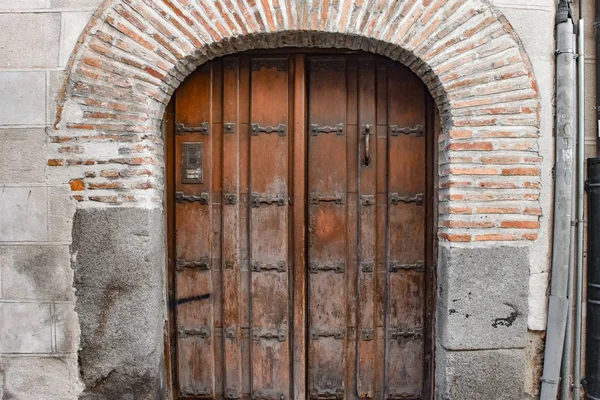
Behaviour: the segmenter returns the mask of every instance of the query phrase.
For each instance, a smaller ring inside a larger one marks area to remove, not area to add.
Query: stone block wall
[[[0,0],[0,373],[0,399],[23,399],[50,400],[75,399],[82,389],[77,362],[77,352],[79,345],[79,325],[76,313],[70,250],[73,215],[76,206],[68,185],[51,183],[47,178],[46,152],[48,141],[47,129],[55,119],[57,95],[65,75],[64,71],[77,39],[102,0]]]
[[[97,164],[85,175],[75,177],[57,172],[71,160],[86,164],[76,144],[61,142],[52,128],[68,62],[80,34],[102,0],[0,0],[0,177],[0,399],[75,399],[83,389],[77,361],[80,327],[75,308],[72,262],[72,230],[75,210],[89,207],[80,203],[85,188],[86,201],[101,203],[136,201],[119,193],[120,178],[126,178],[132,192],[149,193],[147,201],[161,202],[147,177],[160,178],[160,166],[145,158],[124,154],[109,168]],[[541,158],[533,161],[532,173],[541,190],[536,207],[519,209],[515,218],[506,218],[506,232],[527,242],[509,249],[498,249],[498,239],[504,245],[518,238],[514,236],[471,236],[465,224],[478,222],[480,215],[464,216],[459,212],[446,218],[447,228],[459,231],[459,235],[445,238],[453,244],[443,249],[455,261],[447,266],[468,276],[470,254],[482,248],[497,248],[489,257],[497,257],[505,251],[512,252],[507,262],[498,262],[498,280],[508,274],[507,282],[529,298],[512,297],[499,287],[477,287],[476,283],[458,279],[446,280],[454,294],[474,294],[480,298],[492,291],[493,304],[512,304],[491,313],[477,308],[484,304],[465,305],[460,318],[453,313],[440,317],[439,371],[444,371],[438,382],[441,391],[446,387],[462,387],[446,395],[453,399],[466,398],[477,390],[478,381],[471,381],[470,365],[481,365],[492,374],[500,373],[516,387],[523,386],[528,395],[536,395],[546,316],[552,213],[553,115],[554,79],[554,0],[490,0],[504,14],[520,38],[533,67],[541,101],[539,138],[530,141]],[[498,324],[508,324],[514,310],[516,306],[521,314],[515,325],[507,328],[520,332],[516,342],[505,343],[501,334],[479,337],[465,329],[465,315],[474,315],[483,323],[498,317]],[[595,132],[592,15],[593,0],[586,0],[588,42],[586,59],[588,82],[588,151],[593,153]],[[467,157],[474,151],[484,155],[483,148],[461,148],[461,141],[468,132],[458,129],[449,148],[455,157]],[[495,216],[515,212],[510,204],[497,204],[480,213],[496,222]],[[143,75],[151,82],[158,81],[157,71],[146,70]],[[440,308],[450,310],[452,298],[440,297]],[[105,158],[101,151],[112,152],[115,148],[99,145],[96,157]],[[126,146],[135,153],[148,154],[148,146],[137,150],[131,143]],[[520,389],[500,395],[487,398],[513,398]],[[526,372],[513,370],[513,365],[527,364]],[[88,114],[85,118],[102,120],[105,116]],[[173,80],[183,79],[185,71],[179,71]],[[82,322],[82,330],[91,327],[87,320]],[[527,171],[514,171],[527,178]],[[491,396],[499,392],[487,387]],[[528,195],[532,191],[517,189]],[[494,342],[494,349],[485,348]]]

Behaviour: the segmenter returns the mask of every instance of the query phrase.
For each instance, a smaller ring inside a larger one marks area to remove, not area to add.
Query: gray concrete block
[[[62,187],[50,187],[49,190],[50,203],[49,224],[49,240],[59,242],[70,242],[73,222],[73,216],[77,207],[76,202],[71,196],[71,192],[68,186]]]
[[[78,209],[74,220],[72,252],[74,257],[75,285],[77,292],[76,310],[80,321],[81,334],[80,367],[86,388],[82,398],[86,399],[109,398],[147,398],[160,399],[165,393],[163,372],[163,337],[164,313],[163,286],[164,245],[163,234],[164,217],[161,210],[153,209],[112,208],[108,209]]]
[[[91,19],[93,12],[91,11],[86,11],[84,12],[63,12],[62,17],[61,42],[60,45],[60,65],[63,66],[67,65],[72,52],[80,35]]]
[[[0,227],[0,242],[23,241],[43,241],[47,240],[48,209],[47,192],[47,187],[0,187]]]
[[[45,72],[0,72],[0,125],[13,125],[17,124],[34,125],[41,125],[45,124],[46,118],[46,105],[45,101],[46,93],[46,77]]]
[[[554,38],[555,16],[553,8],[543,9],[537,8],[527,9],[524,7],[517,7],[513,8],[509,7],[499,7],[499,9],[506,17],[515,30],[521,40],[526,51],[530,57],[553,57],[554,45],[554,41],[548,38]],[[535,29],[532,29],[532,21],[535,21]]]
[[[49,0],[29,0],[25,1],[19,0],[0,0],[0,10],[21,10],[38,9],[42,9],[47,8],[49,4]]]
[[[0,334],[0,353],[52,353],[52,328],[51,305],[46,303],[0,303]]]
[[[54,9],[54,8],[63,9],[78,9],[97,8],[104,0],[50,0],[50,7]]]
[[[73,277],[70,260],[69,246],[8,246],[0,248],[0,272],[2,276],[1,289],[2,297],[10,299],[26,299],[68,301],[74,301],[74,295],[72,287]]]
[[[54,305],[55,333],[55,351],[59,353],[76,353],[79,345],[79,327],[77,315],[75,312],[75,304],[70,304],[60,303]]]
[[[471,351],[449,351],[438,345],[436,352],[436,400],[514,400],[524,398],[524,383],[525,349],[515,349]]]
[[[59,98],[58,97],[66,78],[66,71],[50,71],[48,79],[49,79],[48,85],[47,108],[47,125],[54,125],[56,121],[56,117]]]
[[[76,399],[81,390],[78,378],[77,360],[75,355],[68,357],[5,357],[0,362],[0,367],[4,372],[4,399],[19,400],[69,400]]]
[[[492,248],[439,248],[439,293],[437,326],[441,345],[448,349],[459,350],[525,347],[525,337],[527,330],[529,261],[528,257],[529,249],[525,247],[496,247]]]
[[[46,156],[46,140],[47,136],[45,130],[41,128],[33,129],[18,129],[10,128],[8,129],[0,129],[0,182],[7,183],[41,183],[45,181]]]
[[[61,17],[60,13],[18,13],[8,14],[0,14],[0,49],[1,56],[0,61],[0,67],[9,68],[56,67],[58,63],[60,36],[60,25]]]

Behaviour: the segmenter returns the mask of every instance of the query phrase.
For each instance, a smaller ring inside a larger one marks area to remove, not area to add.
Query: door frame
[[[308,55],[336,56],[345,55],[384,57],[373,53],[353,50],[299,47],[262,50],[252,50],[233,54],[229,56],[258,56],[289,55],[291,63],[290,87],[293,91],[290,101],[294,101],[290,121],[292,126],[293,170],[302,170],[304,174],[294,174],[292,180],[293,204],[304,204],[304,207],[293,207],[292,218],[294,226],[291,239],[295,244],[300,239],[301,245],[296,244],[294,254],[294,265],[306,265],[306,229],[307,205],[306,201],[307,169],[307,89],[306,68]],[[424,363],[424,386],[423,399],[432,399],[435,392],[435,355],[437,286],[438,226],[438,163],[437,138],[441,131],[440,117],[433,98],[424,83],[425,92],[426,184],[425,204],[426,208],[425,270]],[[165,373],[167,390],[170,399],[177,399],[176,370],[176,338],[175,299],[174,295],[175,283],[175,121],[176,91],[165,109],[162,129],[164,137],[165,167],[165,187],[164,200],[166,234],[166,251],[165,290],[168,320],[165,325],[164,339]],[[307,350],[306,329],[296,330],[291,341],[293,382],[304,382],[300,391],[294,391],[294,398],[306,398],[306,356]],[[303,269],[294,267],[292,300],[293,326],[302,325],[307,326],[307,303],[305,294],[307,285]],[[399,63],[389,58],[389,63]]]

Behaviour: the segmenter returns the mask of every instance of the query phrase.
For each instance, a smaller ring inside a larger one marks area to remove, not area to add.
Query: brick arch
[[[70,182],[74,198],[89,205],[98,203],[160,205],[162,198],[162,144],[160,126],[164,109],[175,89],[197,66],[213,58],[246,50],[292,46],[358,49],[386,56],[407,65],[424,81],[435,99],[440,113],[443,133],[440,139],[440,240],[460,242],[483,241],[530,241],[536,239],[539,226],[540,159],[537,147],[539,124],[539,96],[531,65],[515,32],[503,16],[485,0],[356,1],[232,0],[193,1],[189,0],[106,0],[96,13],[80,38],[72,57],[49,149],[50,173]]]

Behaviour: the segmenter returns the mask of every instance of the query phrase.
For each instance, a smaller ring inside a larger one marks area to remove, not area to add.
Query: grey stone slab
[[[59,242],[70,242],[73,222],[73,217],[77,206],[75,201],[71,196],[71,192],[69,186],[63,186],[59,187],[49,187],[50,204],[49,225],[49,240]]]
[[[13,125],[17,124],[32,125],[41,125],[45,124],[46,118],[46,76],[45,72],[0,72],[0,125]],[[0,53],[2,49],[0,46]]]
[[[63,66],[67,65],[69,59],[79,37],[91,19],[93,12],[91,11],[86,11],[84,12],[64,12],[62,15],[62,24],[60,50],[60,65]]]
[[[510,349],[471,351],[449,351],[438,345],[436,352],[436,389],[435,399],[440,400],[473,400],[477,399],[514,400],[524,398],[524,385],[525,349]]]
[[[97,8],[104,0],[50,0],[50,4],[51,8],[66,9],[78,9]]]
[[[0,369],[4,371],[4,400],[71,400],[76,399],[81,389],[78,379],[77,359],[75,355],[68,357],[5,357],[0,362]]]
[[[56,121],[56,117],[59,98],[58,97],[61,90],[64,84],[66,76],[66,71],[50,71],[49,76],[47,100],[47,125],[54,125]]]
[[[458,350],[525,347],[527,327],[529,263],[529,247],[494,247],[492,248],[440,248],[439,254],[438,283],[439,297],[437,315],[437,323],[440,343],[447,349]]]
[[[519,36],[528,55],[534,57],[553,57],[554,45],[554,40],[555,14],[554,9],[551,7],[545,10],[539,8],[527,9],[523,7],[499,7],[500,11],[504,14]],[[535,29],[532,29],[532,21],[535,21]]]
[[[0,182],[7,183],[41,183],[45,181],[46,156],[45,152],[47,137],[45,130],[41,128],[31,129],[23,129],[10,128],[6,129],[0,129]]]
[[[165,391],[163,373],[163,337],[164,313],[163,286],[164,245],[163,234],[164,217],[161,210],[122,208],[80,209],[75,213],[72,248],[77,295],[76,310],[80,321],[81,335],[80,366],[86,389],[82,398],[86,399],[109,398],[163,398]]]
[[[74,297],[72,286],[73,274],[71,267],[69,250],[68,246],[8,246],[1,249],[0,270],[2,276],[1,291],[4,298],[15,299],[33,299],[40,300],[73,301]]]
[[[75,304],[70,304],[60,303],[54,305],[55,325],[55,340],[56,346],[55,351],[59,353],[77,353],[79,342],[79,327],[77,315],[75,312]]]
[[[52,328],[51,305],[46,303],[0,303],[0,334],[0,353],[52,353]]]
[[[60,13],[18,13],[8,14],[0,14],[0,50],[0,67],[9,68],[55,67],[58,65],[61,19]]]
[[[47,187],[0,187],[0,227],[0,242],[23,241],[43,241],[47,240],[48,209],[47,192]]]
[[[27,1],[19,0],[0,0],[0,10],[18,10],[39,9],[43,9],[48,7],[50,0],[25,0]]]

